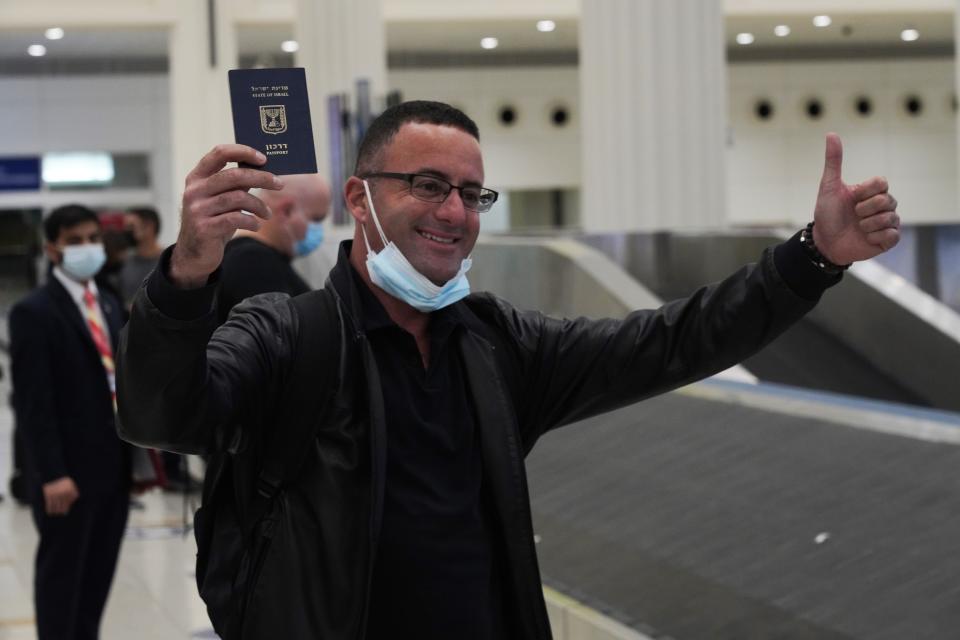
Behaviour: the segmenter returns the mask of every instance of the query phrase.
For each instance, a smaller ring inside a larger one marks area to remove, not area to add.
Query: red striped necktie
[[[114,407],[116,411],[116,398],[115,367],[111,345],[102,323],[102,318],[94,295],[90,288],[85,288],[83,296],[86,311],[85,315],[87,323],[104,368],[113,400]]]
[[[99,354],[106,374],[115,414],[117,410],[115,372],[115,367],[111,345],[102,323],[103,321],[94,295],[90,289],[86,288],[83,295],[86,321]],[[155,486],[166,486],[167,480],[162,461],[157,451],[153,449],[141,449],[146,455],[146,459],[142,465],[143,469],[137,469],[137,462],[134,463],[134,475],[133,482],[136,489],[145,490]]]

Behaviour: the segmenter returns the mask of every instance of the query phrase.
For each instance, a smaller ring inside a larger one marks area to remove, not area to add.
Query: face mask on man
[[[106,261],[106,256],[103,244],[99,243],[91,244],[69,245],[62,249],[63,259],[61,263],[62,269],[75,280],[86,281],[97,274]]]
[[[324,228],[322,222],[308,222],[306,234],[304,238],[295,244],[295,254],[300,257],[308,255],[321,245],[324,238]]]
[[[423,312],[436,311],[456,302],[470,294],[470,286],[465,274],[472,266],[472,260],[468,258],[462,260],[460,269],[454,277],[442,286],[438,286],[414,268],[395,244],[387,240],[376,214],[368,183],[364,180],[364,189],[373,219],[384,246],[380,253],[375,253],[370,246],[365,229],[361,226],[368,251],[366,265],[372,282],[392,296]]]

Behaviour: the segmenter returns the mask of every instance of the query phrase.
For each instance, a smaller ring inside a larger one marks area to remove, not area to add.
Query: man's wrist
[[[842,275],[828,273],[814,263],[807,254],[800,240],[802,232],[798,231],[793,237],[777,246],[774,250],[774,262],[776,269],[787,286],[802,298],[815,301],[819,299],[824,290],[838,283]]]
[[[832,275],[836,275],[841,273],[849,268],[852,264],[838,264],[820,250],[824,243],[817,241],[818,232],[815,226],[815,222],[810,222],[801,232],[800,241],[805,253],[816,266],[825,272]]]
[[[183,288],[174,283],[171,277],[173,252],[176,250],[174,246],[164,251],[157,267],[148,279],[146,285],[146,293],[148,298],[163,314],[178,320],[191,321],[209,314],[213,309],[219,274],[219,269],[205,278],[202,284],[195,288]]]
[[[177,247],[175,245],[170,258],[168,276],[169,280],[177,289],[198,289],[204,287],[209,282],[210,272],[200,272],[195,269],[191,269],[189,265],[189,260],[185,260],[181,257],[181,253],[177,251]]]

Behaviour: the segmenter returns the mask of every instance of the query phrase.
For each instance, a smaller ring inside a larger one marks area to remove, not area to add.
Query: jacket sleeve
[[[70,474],[65,462],[59,422],[56,411],[55,382],[53,378],[53,354],[48,338],[49,325],[36,309],[26,304],[18,304],[11,312],[9,319],[11,362],[16,428],[26,444],[28,454],[43,484]]]
[[[501,317],[513,345],[513,361],[518,363],[520,387],[512,394],[527,452],[538,437],[548,430],[621,407],[722,371],[760,350],[815,306],[823,290],[840,279],[831,276],[828,282],[806,281],[788,285],[775,264],[774,249],[767,249],[757,264],[747,265],[719,283],[700,288],[688,298],[668,303],[658,309],[635,311],[622,320],[554,319],[538,313],[520,312],[499,301]],[[791,255],[784,272],[808,267]]]
[[[217,328],[216,285],[183,292],[174,288],[165,275],[170,252],[168,248],[159,267],[135,295],[130,320],[122,332],[117,362],[119,433],[122,438],[139,445],[186,453],[203,454],[226,450],[236,451],[247,446],[252,429],[273,409],[283,374],[288,364],[292,337],[296,335],[295,318],[284,294],[262,294],[237,306],[226,323]]]

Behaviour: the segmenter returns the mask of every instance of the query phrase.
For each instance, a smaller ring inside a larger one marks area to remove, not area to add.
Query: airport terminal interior
[[[897,248],[851,267],[808,315],[753,357],[712,377],[544,436],[526,460],[536,545],[553,636],[558,640],[957,640],[960,636],[960,185],[957,42],[960,0],[267,0],[35,0],[0,3],[0,516],[0,640],[36,638],[32,582],[37,538],[30,510],[10,492],[17,469],[7,317],[12,306],[50,276],[43,250],[43,217],[58,206],[76,202],[96,210],[105,229],[120,229],[125,210],[151,206],[159,212],[164,246],[176,240],[184,178],[209,148],[235,140],[227,76],[230,69],[305,68],[318,169],[335,187],[322,246],[293,265],[311,286],[320,288],[354,226],[339,191],[353,170],[359,136],[382,109],[406,99],[440,100],[460,108],[479,125],[486,184],[501,196],[483,217],[469,277],[472,290],[493,292],[519,307],[562,317],[618,318],[675,300],[758,259],[765,248],[786,241],[812,219],[829,131],[844,140],[843,178],[852,184],[878,174],[888,179],[903,224]],[[134,498],[100,634],[106,640],[216,638],[195,584],[192,518],[201,496],[155,489]],[[201,479],[204,463],[191,455],[188,471]]]

